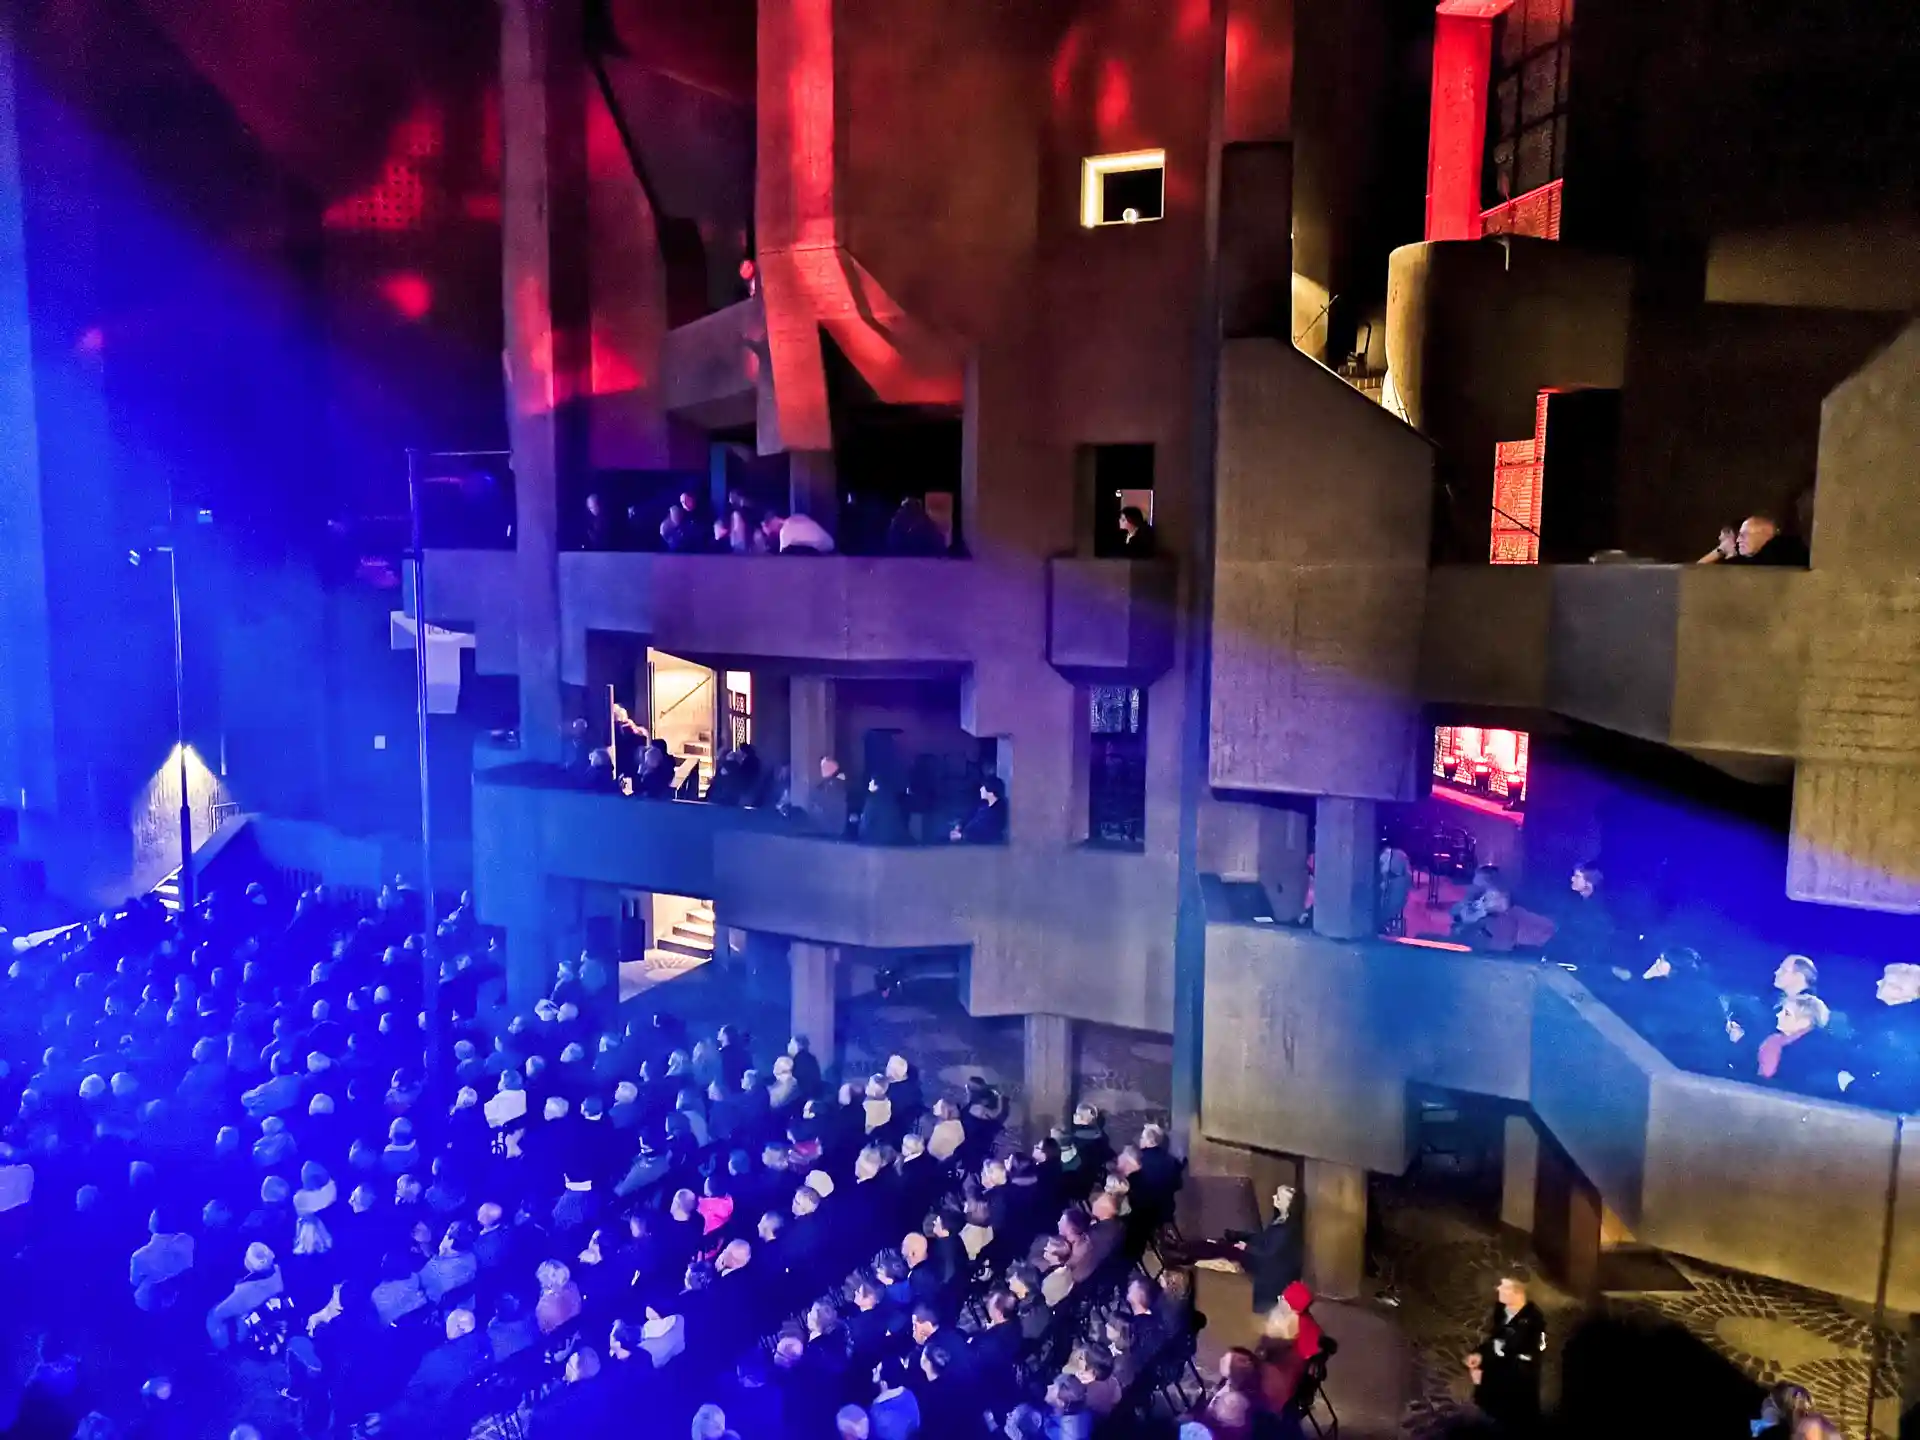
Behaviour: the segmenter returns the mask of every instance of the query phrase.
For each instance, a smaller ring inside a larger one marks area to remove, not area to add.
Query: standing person
[[[1544,1315],[1529,1299],[1525,1277],[1509,1273],[1500,1280],[1496,1292],[1496,1303],[1489,1318],[1487,1338],[1466,1360],[1469,1375],[1473,1379],[1475,1404],[1504,1431],[1523,1436],[1537,1428],[1541,1415],[1540,1373],[1546,1342]]]
[[[813,807],[821,829],[830,837],[837,840],[846,838],[849,820],[850,805],[848,780],[838,761],[830,756],[823,756],[819,762],[819,782],[815,789]]]
[[[1129,559],[1152,559],[1156,553],[1157,539],[1154,529],[1140,507],[1128,505],[1120,511],[1119,527],[1122,533],[1125,557]]]

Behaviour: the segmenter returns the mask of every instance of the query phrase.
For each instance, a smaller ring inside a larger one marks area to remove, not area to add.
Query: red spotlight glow
[[[431,285],[420,273],[406,272],[389,276],[380,282],[380,292],[395,312],[403,319],[416,322],[425,318],[431,311],[433,303],[433,290]]]

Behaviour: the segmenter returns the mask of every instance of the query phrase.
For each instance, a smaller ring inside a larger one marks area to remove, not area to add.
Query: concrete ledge
[[[1677,1068],[1569,975],[1553,967],[1370,942],[1337,942],[1290,930],[1212,922],[1208,928],[1202,1133],[1213,1140],[1398,1174],[1409,1160],[1408,1085],[1433,1085],[1524,1103],[1642,1241],[1692,1257],[1873,1304],[1891,1208],[1893,1255],[1887,1304],[1905,1312],[1920,1308],[1920,1147],[1901,1143],[1902,1118]]]

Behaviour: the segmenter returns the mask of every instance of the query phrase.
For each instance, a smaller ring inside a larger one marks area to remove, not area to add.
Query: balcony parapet
[[[1641,1242],[1682,1255],[1873,1303],[1891,1203],[1893,1252],[1887,1304],[1899,1310],[1920,1308],[1920,1163],[1906,1145],[1890,1196],[1899,1116],[1677,1068],[1571,976],[1550,966],[1377,942],[1334,942],[1292,929],[1215,922],[1208,925],[1202,1129],[1214,1139],[1399,1174],[1412,1157],[1408,1085],[1434,1086],[1527,1105]]]

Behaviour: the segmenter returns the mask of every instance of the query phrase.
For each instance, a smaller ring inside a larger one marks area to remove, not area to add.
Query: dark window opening
[[[825,341],[829,395],[833,418],[836,482],[840,503],[837,549],[844,554],[935,557],[965,553],[959,508],[963,457],[963,426],[959,415],[940,408],[882,403],[837,346]]]
[[[1137,223],[1161,219],[1164,214],[1164,169],[1156,168],[1118,171],[1102,175],[1100,224],[1104,225]]]
[[[1147,695],[1143,689],[1125,686],[1092,686],[1089,701],[1090,752],[1088,837],[1091,844],[1120,848],[1143,849],[1145,844],[1147,752]]]
[[[1107,558],[1124,558],[1140,554],[1138,543],[1130,546],[1121,522],[1124,510],[1137,510],[1150,528],[1154,518],[1154,447],[1149,444],[1111,444],[1086,447],[1083,453],[1083,485],[1089,492],[1087,529],[1091,532],[1092,554]]]
[[[1487,151],[1483,174],[1482,208],[1491,209],[1564,177],[1573,0],[1524,0],[1496,19],[1491,99],[1488,109]]]

